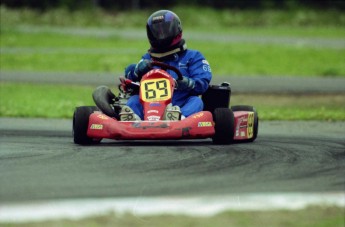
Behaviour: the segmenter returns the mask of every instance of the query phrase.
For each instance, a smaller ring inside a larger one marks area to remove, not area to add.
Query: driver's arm
[[[150,70],[149,65],[145,64],[145,60],[150,60],[150,58],[149,54],[145,54],[140,61],[136,64],[131,64],[125,68],[125,76],[126,78],[136,82],[141,80],[141,78],[144,74]]]
[[[208,62],[205,58],[200,52],[196,52],[196,53],[188,69],[190,76],[191,79],[195,81],[195,85],[191,92],[194,95],[200,95],[204,93],[208,88],[210,82],[212,78],[212,75],[211,68]]]

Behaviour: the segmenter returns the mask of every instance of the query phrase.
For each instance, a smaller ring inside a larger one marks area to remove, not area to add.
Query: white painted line
[[[0,204],[0,222],[20,222],[50,220],[54,220],[63,218],[68,219],[80,219],[91,216],[104,215],[113,212],[119,215],[126,213],[131,213],[138,216],[166,214],[180,214],[194,216],[211,216],[227,210],[246,211],[287,209],[292,210],[302,209],[311,205],[320,205],[345,207],[345,192],[337,192],[335,193],[302,193],[280,194],[245,194],[221,196],[187,197],[157,197],[119,198],[97,199],[84,199],[66,200],[46,201],[30,203],[4,204]]]

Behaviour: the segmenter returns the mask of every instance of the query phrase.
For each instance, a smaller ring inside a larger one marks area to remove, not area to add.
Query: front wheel
[[[87,131],[89,122],[89,118],[92,113],[99,110],[97,107],[93,106],[82,106],[76,108],[73,117],[73,133],[74,143],[84,145],[98,143],[101,141],[99,140],[94,140],[94,139],[87,136]]]
[[[212,139],[214,144],[230,144],[233,142],[234,134],[234,115],[232,110],[227,108],[216,108],[213,114],[213,119],[215,123],[215,134]]]

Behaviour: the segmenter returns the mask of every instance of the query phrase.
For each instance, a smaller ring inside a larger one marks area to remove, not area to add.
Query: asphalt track
[[[0,118],[0,203],[14,203],[32,201],[64,199],[139,197],[154,196],[173,196],[224,195],[240,193],[285,193],[303,192],[307,193],[318,192],[322,193],[343,192],[345,188],[345,122],[318,122],[314,121],[280,122],[261,122],[258,139],[254,143],[223,146],[213,145],[210,140],[192,141],[105,141],[96,146],[81,146],[73,144],[71,132],[71,120],[49,119],[24,119]],[[339,84],[343,79],[329,81],[326,77],[324,85],[316,87],[309,85],[314,79],[302,79],[303,83],[296,83],[287,79],[279,79],[271,82],[281,86],[279,92],[302,92],[304,83],[306,91],[326,93],[344,93]],[[263,82],[246,85],[254,89],[276,92]],[[19,81],[20,74],[12,74],[12,78],[1,72],[1,81]],[[81,77],[69,77],[72,82]],[[242,86],[243,92],[248,89]],[[283,80],[287,83],[278,83]]]
[[[307,193],[320,192],[344,192],[345,156],[345,122],[262,122],[257,141],[249,144],[235,144],[226,146],[212,145],[211,140],[191,141],[114,141],[108,140],[96,146],[81,146],[73,144],[71,133],[71,121],[54,119],[24,119],[0,118],[1,135],[0,140],[0,202],[6,203],[64,199],[109,198],[158,196],[182,196],[223,195],[242,193],[286,193],[303,192]]]

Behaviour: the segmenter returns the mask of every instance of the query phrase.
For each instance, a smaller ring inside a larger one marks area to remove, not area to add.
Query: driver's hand
[[[195,86],[195,81],[193,79],[183,76],[183,79],[181,80],[177,80],[176,83],[177,86],[176,87],[177,90],[192,90]]]
[[[137,77],[138,80],[140,80],[142,76],[148,72],[152,69],[152,64],[151,66],[152,61],[150,60],[145,59],[141,59],[135,67],[134,72],[134,73]]]

